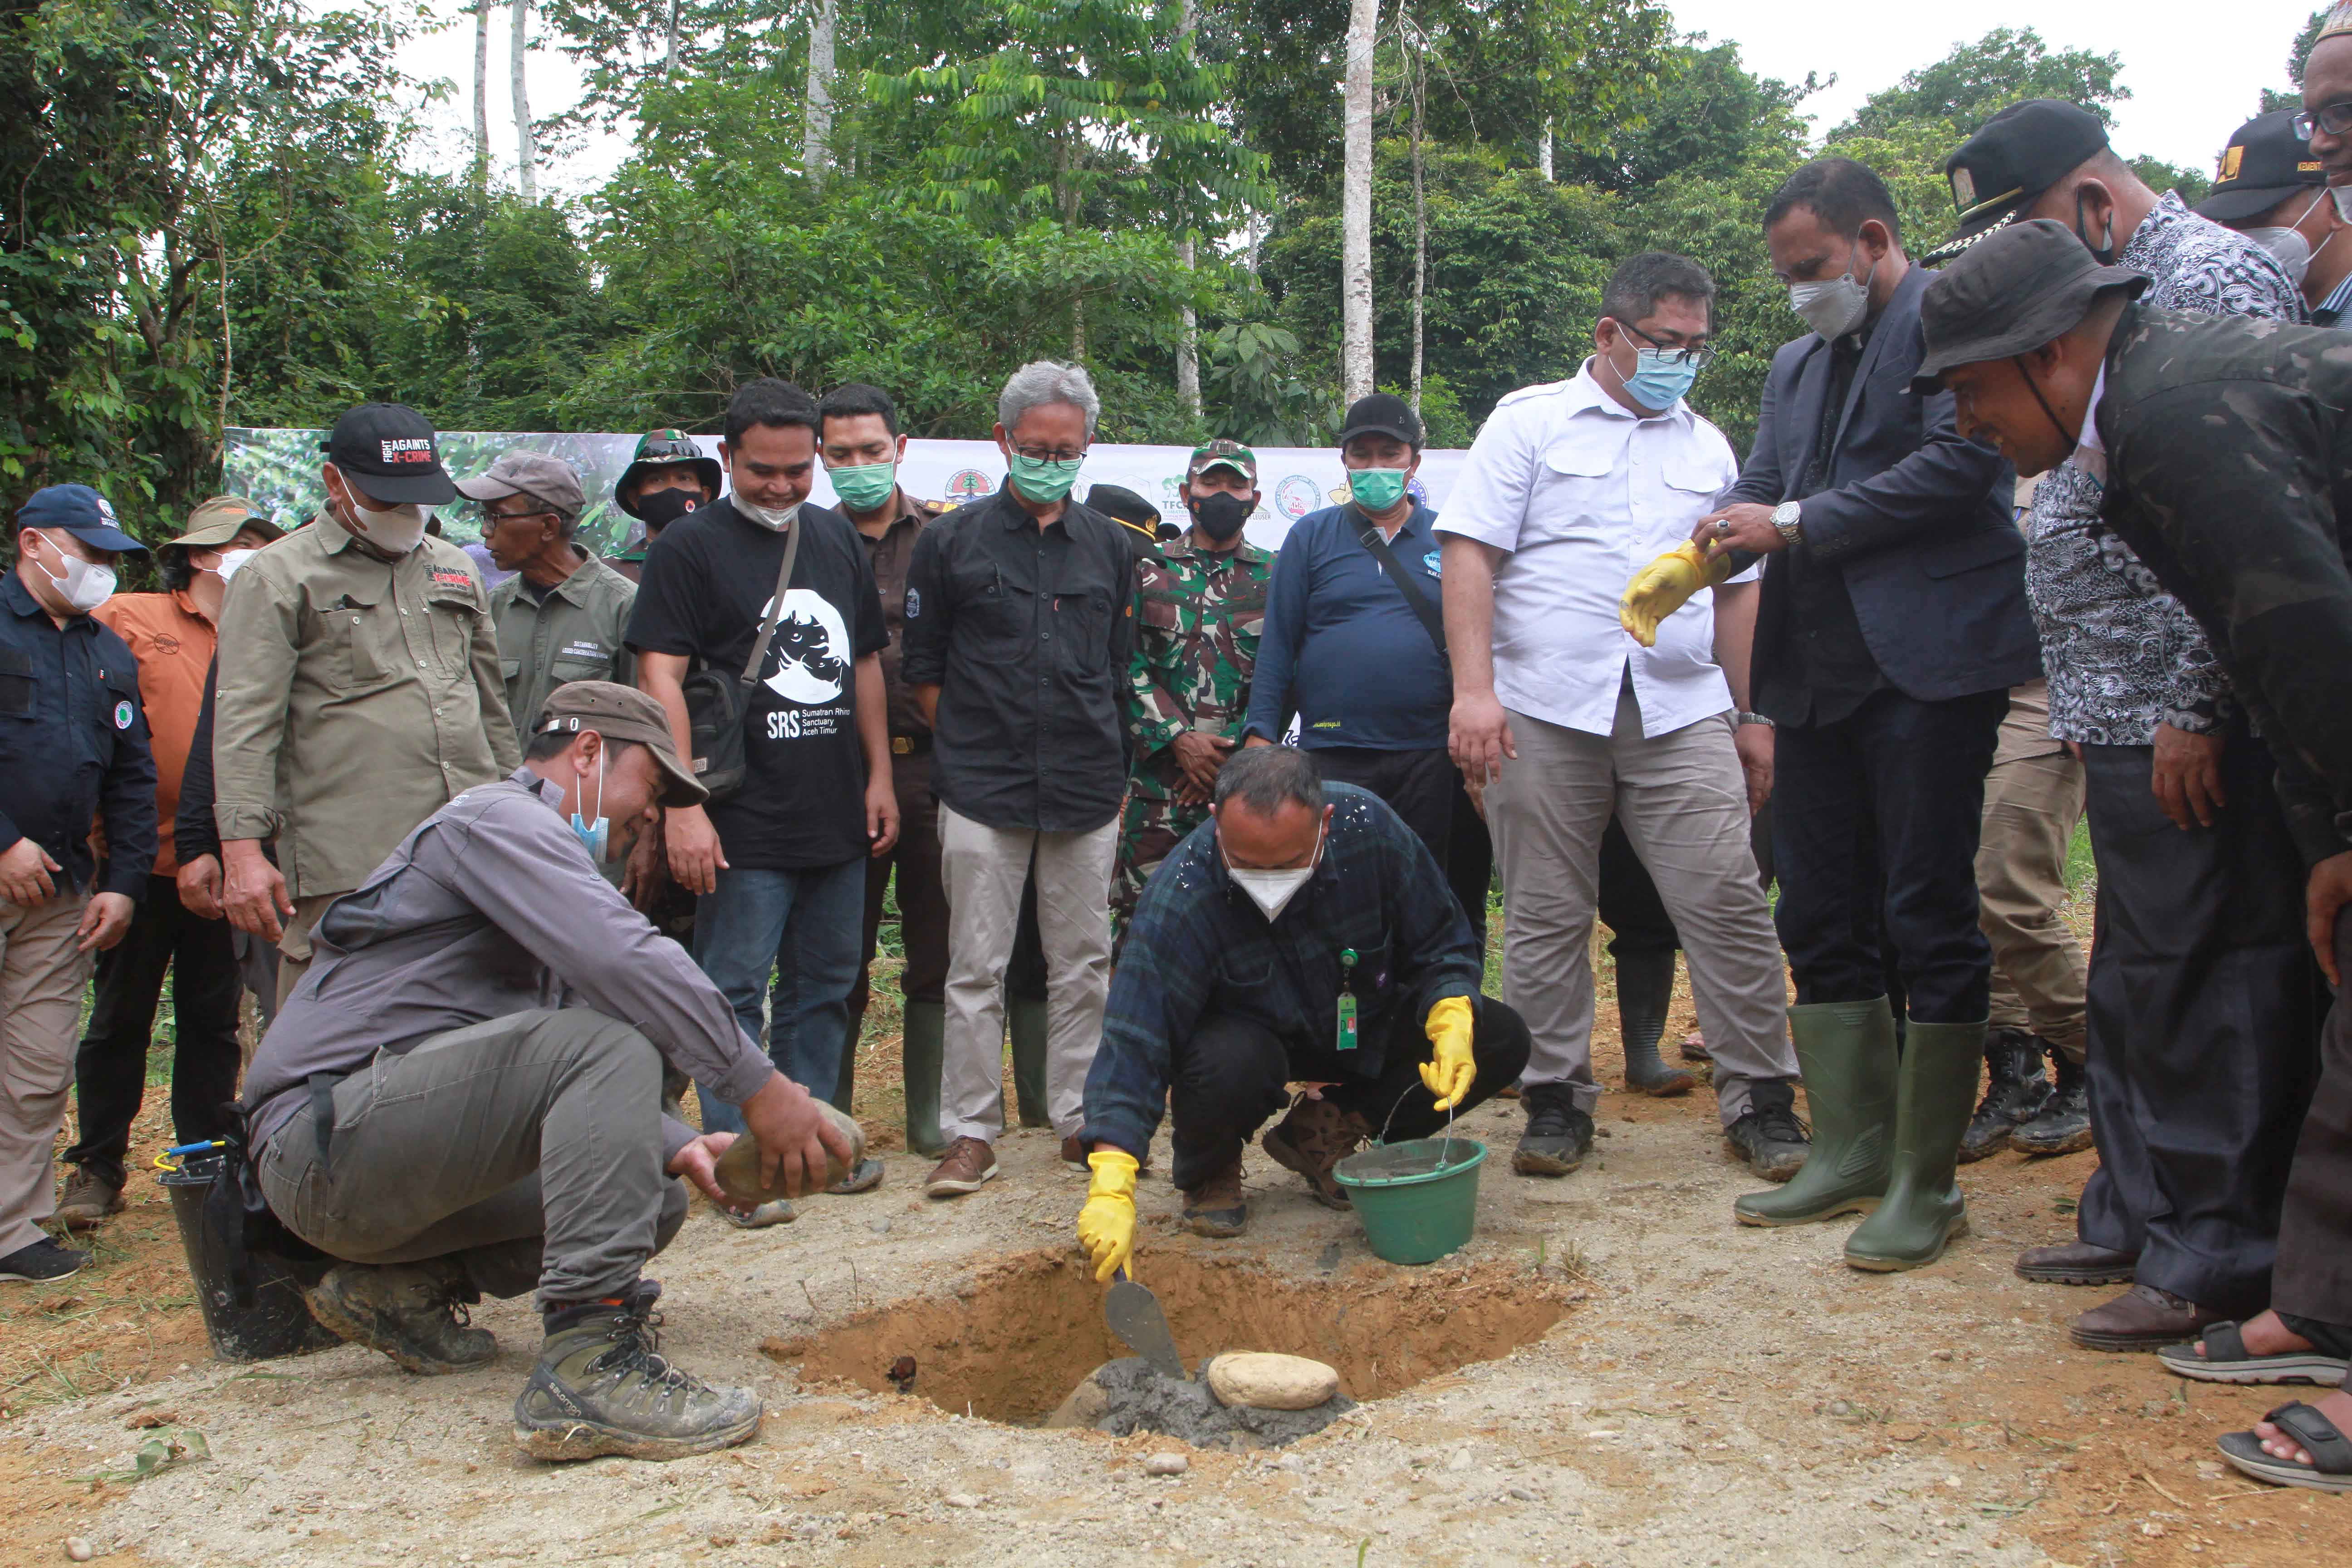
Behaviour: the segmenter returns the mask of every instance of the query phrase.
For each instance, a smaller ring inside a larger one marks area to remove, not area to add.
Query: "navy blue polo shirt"
[[[58,887],[143,896],[157,851],[156,770],[139,691],[135,659],[121,637],[87,615],[76,615],[58,627],[12,569],[0,581],[0,853],[29,837],[64,869]],[[95,820],[101,819],[107,835],[108,862],[101,872],[88,841]]]

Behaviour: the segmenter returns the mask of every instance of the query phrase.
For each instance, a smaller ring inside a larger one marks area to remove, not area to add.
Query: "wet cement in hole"
[[[1312,1357],[1337,1369],[1342,1393],[1358,1401],[1384,1397],[1465,1363],[1495,1358],[1542,1336],[1567,1310],[1560,1294],[1511,1265],[1395,1269],[1375,1267],[1341,1279],[1297,1279],[1249,1265],[1163,1251],[1147,1261],[1142,1280],[1159,1298],[1188,1370],[1226,1351],[1275,1351]],[[821,1334],[768,1340],[762,1351],[812,1380],[840,1378],[881,1394],[898,1389],[890,1373],[912,1357],[915,1375],[904,1390],[950,1411],[1021,1426],[1039,1423],[1098,1366],[1130,1353],[1108,1330],[1102,1316],[1103,1294],[1075,1253],[1056,1248],[1016,1256],[975,1275],[949,1295],[918,1297],[859,1313]]]

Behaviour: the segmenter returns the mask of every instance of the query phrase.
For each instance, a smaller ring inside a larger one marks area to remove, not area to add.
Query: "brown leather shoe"
[[[2109,1249],[2078,1240],[2028,1249],[2020,1254],[2013,1268],[2017,1276],[2029,1281],[2075,1286],[2097,1286],[2127,1282],[2134,1279],[2137,1255]]]
[[[125,1209],[124,1187],[110,1184],[82,1166],[75,1166],[54,1212],[54,1217],[69,1230],[81,1230],[95,1227],[110,1216]]]
[[[1213,1175],[1200,1186],[1186,1192],[1182,1216],[1187,1228],[1204,1237],[1224,1238],[1242,1235],[1246,1224],[1246,1202],[1242,1186],[1242,1164],[1237,1157],[1230,1166]]]
[[[1345,1210],[1352,1207],[1348,1194],[1330,1174],[1338,1163],[1362,1145],[1372,1131],[1367,1120],[1326,1100],[1300,1100],[1280,1124],[1264,1134],[1260,1143],[1271,1159],[1306,1179],[1316,1200],[1329,1209]]]
[[[997,1173],[998,1166],[990,1144],[980,1139],[967,1136],[955,1139],[925,1184],[925,1195],[933,1197],[954,1196],[971,1193]]]
[[[2138,1282],[2122,1295],[2077,1317],[2070,1331],[2074,1342],[2086,1349],[2120,1352],[2152,1352],[2194,1339],[2206,1327],[2222,1316],[2151,1285]]]

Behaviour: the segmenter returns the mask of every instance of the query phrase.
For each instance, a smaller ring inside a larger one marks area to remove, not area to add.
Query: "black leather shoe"
[[[1595,1128],[1591,1116],[1574,1105],[1571,1091],[1565,1084],[1531,1085],[1523,1090],[1523,1102],[1528,1110],[1526,1127],[1512,1156],[1513,1172],[1527,1175],[1562,1176],[1577,1170],[1591,1149]]]

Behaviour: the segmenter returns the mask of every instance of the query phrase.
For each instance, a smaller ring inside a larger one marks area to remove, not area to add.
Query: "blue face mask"
[[[597,773],[599,810],[593,821],[585,821],[575,807],[571,816],[571,828],[595,862],[601,865],[606,860],[609,839],[609,819],[601,812],[604,768],[604,749],[600,746]]]
[[[1697,363],[1686,360],[1679,363],[1666,363],[1667,354],[1679,352],[1637,346],[1635,372],[1624,379],[1625,391],[1643,406],[1662,412],[1670,408],[1689,391],[1698,374]]]

